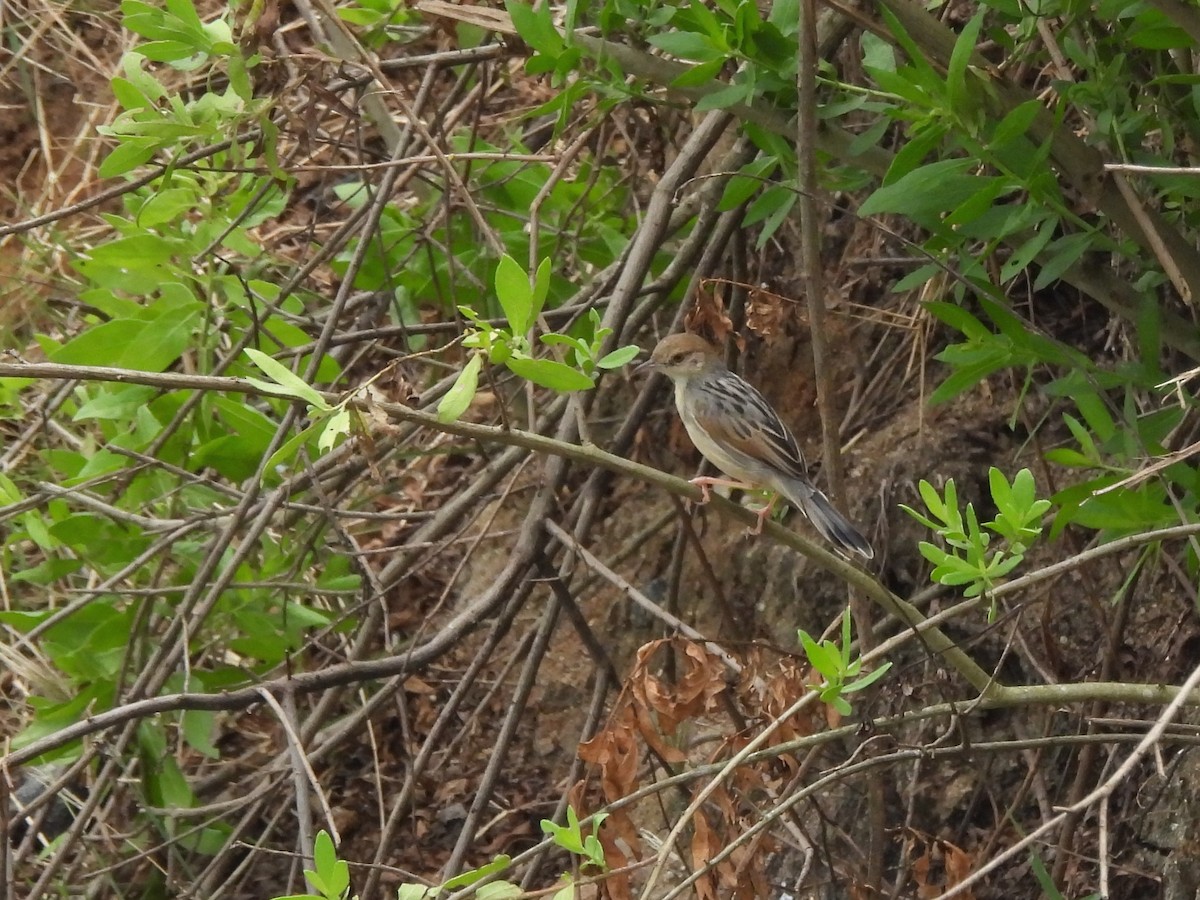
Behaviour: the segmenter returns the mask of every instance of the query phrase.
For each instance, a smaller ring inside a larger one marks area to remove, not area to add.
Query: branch
[[[922,635],[923,643],[954,669],[980,694],[980,706],[989,708],[1035,704],[1067,704],[1102,698],[1114,701],[1161,704],[1175,701],[1179,688],[1153,684],[1093,683],[1053,685],[1007,686],[999,684],[941,630],[931,625],[915,607],[888,591],[873,576],[799,534],[770,521],[763,532],[863,591],[882,609]],[[129,721],[175,710],[228,710],[244,708],[262,701],[261,690],[280,696],[290,692],[304,693],[407,673],[429,663],[445,650],[445,641],[435,637],[425,644],[385,658],[330,666],[317,671],[267,680],[250,687],[213,694],[186,693],[154,697],[130,703],[83,720],[1,757],[0,765],[18,766],[68,743]],[[684,479],[605,452],[594,446],[569,444],[540,434],[465,422],[443,423],[430,413],[396,404],[380,403],[371,405],[404,422],[482,442],[507,445],[608,470],[651,484],[683,499],[700,500],[700,491]],[[104,367],[0,363],[0,377],[49,379],[140,384],[167,390],[190,389],[273,397],[242,378],[156,373]],[[490,601],[486,594],[463,609],[439,634],[452,634],[486,613]],[[748,525],[757,521],[757,514],[718,496],[711,502],[723,513]],[[1137,536],[1142,544],[1161,538],[1158,532]],[[1200,705],[1200,697],[1188,697],[1185,703]],[[341,395],[325,394],[333,402]],[[1132,539],[1125,539],[1119,549],[1124,549]]]

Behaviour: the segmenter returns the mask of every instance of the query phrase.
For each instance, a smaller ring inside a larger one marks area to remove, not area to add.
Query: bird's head
[[[659,371],[673,379],[686,378],[699,374],[720,363],[717,352],[713,346],[697,335],[689,333],[677,333],[664,338],[655,348],[649,360],[638,367],[638,371]]]

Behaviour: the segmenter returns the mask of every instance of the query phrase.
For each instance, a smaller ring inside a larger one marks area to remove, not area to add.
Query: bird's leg
[[[698,477],[690,480],[690,483],[700,488],[702,493],[699,505],[707,504],[711,499],[711,487],[724,486],[733,489],[764,493],[756,485],[736,480],[710,477]],[[757,511],[758,518],[755,526],[746,530],[749,535],[761,535],[765,522],[770,516],[778,496],[776,492],[770,492],[770,497],[767,503]]]
[[[773,492],[769,500],[764,506],[759,509],[757,522],[755,526],[747,531],[748,535],[756,536],[761,534],[766,520],[770,517],[775,503],[779,496]]]
[[[734,480],[703,476],[691,479],[690,483],[700,488],[702,494],[699,505],[707,504],[711,499],[711,487],[724,486],[734,489],[754,490],[754,485]]]

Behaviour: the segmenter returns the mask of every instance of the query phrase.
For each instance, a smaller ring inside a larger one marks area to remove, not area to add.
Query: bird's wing
[[[695,416],[699,425],[715,440],[787,474],[807,480],[807,469],[802,453],[794,436],[761,394],[752,386],[732,372],[724,372],[697,385],[703,401],[696,405]]]

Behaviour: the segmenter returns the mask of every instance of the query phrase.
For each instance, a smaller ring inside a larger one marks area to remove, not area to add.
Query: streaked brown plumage
[[[714,348],[697,335],[682,333],[664,337],[644,366],[661,372],[673,380],[676,406],[686,430],[700,452],[721,471],[737,481],[709,478],[694,479],[708,501],[710,487],[719,484],[742,488],[770,488],[807,515],[819,533],[841,550],[856,552],[870,560],[874,552],[865,538],[811,483],[802,453],[794,436],[758,390],[728,369]],[[760,511],[758,525],[753,533],[759,533],[775,499]]]

